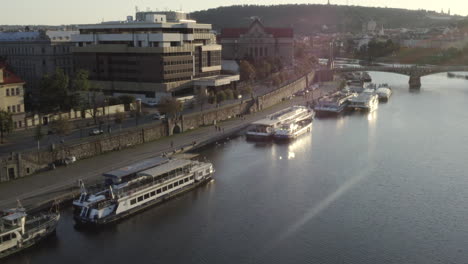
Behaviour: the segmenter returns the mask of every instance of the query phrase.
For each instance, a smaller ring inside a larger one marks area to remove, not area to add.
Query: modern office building
[[[32,31],[27,32],[0,32],[0,55],[8,64],[11,69],[26,82],[25,89],[27,96],[32,96],[33,99],[39,95],[39,87],[41,78],[46,74],[54,72],[56,68],[62,68],[68,74],[73,74],[73,65],[71,51],[71,35],[79,33],[76,31]]]
[[[293,63],[294,53],[294,34],[292,28],[278,28],[266,27],[261,23],[259,19],[255,19],[248,28],[226,28],[222,29],[220,37],[220,43],[222,46],[222,58],[225,60],[235,60],[250,59],[254,60],[268,57],[269,58],[279,58],[284,62],[288,64]]]
[[[25,126],[24,121],[25,117],[24,102],[24,89],[23,87],[25,83],[22,79],[9,70],[5,65],[0,63],[0,110],[6,111],[12,113],[14,129],[18,129]]]
[[[135,20],[131,15],[124,21],[104,22],[100,24],[84,25],[79,27],[80,34],[72,36],[72,40],[75,44],[73,51],[75,69],[84,69],[89,71],[93,85],[102,89],[105,94],[113,95],[120,94],[129,94],[141,99],[143,103],[147,102],[158,103],[161,98],[168,96],[177,96],[195,93],[194,88],[205,89],[222,89],[223,87],[235,85],[235,81],[239,80],[239,76],[227,76],[221,75],[221,45],[216,44],[216,37],[211,31],[211,24],[201,24],[187,18],[187,14],[179,12],[138,12]]]

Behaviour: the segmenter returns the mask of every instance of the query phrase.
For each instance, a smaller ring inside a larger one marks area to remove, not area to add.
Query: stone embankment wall
[[[185,115],[178,120],[160,124],[143,126],[120,134],[108,135],[103,135],[86,142],[72,145],[58,145],[53,149],[44,149],[40,151],[35,151],[25,152],[21,154],[13,154],[6,158],[0,159],[0,182],[7,181],[33,174],[49,168],[49,164],[70,156],[75,156],[77,160],[89,158],[108,152],[119,150],[159,139],[163,137],[172,135],[176,131],[183,132],[203,126],[212,125],[216,122],[227,120],[236,116],[258,111],[267,108],[276,104],[298,91],[306,88],[311,85],[314,79],[315,73],[312,72],[269,93],[254,99],[243,100],[236,103]]]

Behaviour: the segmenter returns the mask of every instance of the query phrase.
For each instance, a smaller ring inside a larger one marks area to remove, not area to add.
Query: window
[[[144,195],[144,199],[148,199],[150,196],[150,194],[148,193]]]
[[[169,184],[171,185],[168,185],[168,189],[172,189],[173,188],[173,184]]]
[[[138,202],[144,201],[143,200],[143,196],[139,196],[141,197],[138,197]]]
[[[7,112],[11,112],[11,109],[9,105],[7,108]]]
[[[18,88],[16,88],[16,95],[20,95],[20,89]]]
[[[132,199],[130,203],[132,205],[133,205],[137,202],[136,199]]]
[[[16,106],[13,105],[12,108],[12,112],[15,113],[16,111]]]
[[[165,186],[161,189],[164,191],[167,191],[168,187],[167,189],[167,186]]]
[[[18,121],[18,124],[21,129],[22,126],[22,121]]]
[[[179,184],[183,184],[184,182],[183,178],[182,180],[179,181]]]
[[[8,89],[6,89],[6,96],[9,96],[10,94],[10,90]]]
[[[179,184],[180,183],[176,182],[174,183],[174,187],[178,186]]]
[[[17,112],[21,112],[21,105],[17,105]]]
[[[184,181],[187,182],[189,181],[189,178],[185,178]]]
[[[190,176],[190,180],[193,180],[194,178],[194,176]]]
[[[157,194],[160,194],[161,193],[161,189],[157,189]]]
[[[155,196],[156,192],[155,194],[155,191],[153,191],[149,194],[152,196]]]
[[[206,172],[208,175],[210,173],[210,169],[206,169],[205,173]]]
[[[198,174],[199,176],[203,176],[203,172],[201,170]]]

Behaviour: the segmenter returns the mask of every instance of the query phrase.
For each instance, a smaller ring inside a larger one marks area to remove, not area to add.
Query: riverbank
[[[213,126],[206,126],[193,130],[136,146],[119,151],[106,153],[89,159],[81,160],[66,167],[61,167],[55,170],[41,173],[13,181],[0,184],[0,208],[14,207],[18,199],[27,208],[32,208],[44,206],[54,201],[64,201],[72,199],[78,194],[78,180],[84,180],[86,184],[93,184],[101,181],[102,173],[134,163],[140,160],[173,152],[179,153],[197,149],[232,136],[244,129],[251,123],[279,110],[295,104],[303,104],[312,98],[303,97],[295,97],[291,100],[287,100],[258,112],[218,123],[221,131],[216,130]],[[336,89],[338,83],[330,83],[321,86],[318,90],[314,91],[313,97],[317,98]]]

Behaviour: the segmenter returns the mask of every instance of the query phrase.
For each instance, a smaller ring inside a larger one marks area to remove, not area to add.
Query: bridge
[[[333,71],[337,73],[352,72],[372,71],[383,72],[387,72],[401,74],[409,76],[409,84],[410,88],[421,88],[421,77],[433,74],[447,72],[468,71],[468,66],[400,66],[373,66],[361,67],[339,68],[333,68]]]

